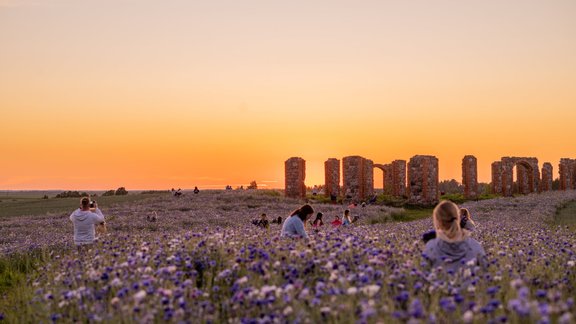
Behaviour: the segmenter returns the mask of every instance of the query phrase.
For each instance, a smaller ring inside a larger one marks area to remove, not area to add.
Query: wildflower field
[[[576,273],[576,233],[573,228],[553,223],[559,208],[576,199],[576,191],[555,192],[464,203],[478,224],[472,236],[482,243],[490,265],[484,271],[471,263],[455,274],[428,267],[421,255],[424,245],[420,236],[432,227],[431,217],[411,222],[373,222],[399,212],[398,209],[375,205],[350,209],[352,214],[360,216],[360,221],[352,226],[334,229],[327,225],[317,233],[309,229],[310,241],[279,238],[280,225],[272,224],[269,230],[257,228],[249,222],[266,212],[269,218],[285,217],[303,202],[284,198],[277,191],[204,191],[197,195],[187,194],[179,198],[163,195],[140,201],[101,207],[108,220],[109,233],[101,237],[90,251],[80,254],[73,249],[70,213],[0,218],[0,250],[3,260],[25,259],[26,275],[15,285],[5,284],[0,298],[0,322],[16,323],[85,322],[153,323],[166,321],[188,323],[395,323],[488,323],[571,323],[575,321]],[[341,215],[346,205],[312,204],[315,210],[324,213],[326,225],[336,215]],[[0,268],[6,274],[14,263],[5,262]],[[157,222],[148,222],[147,216],[157,215]]]

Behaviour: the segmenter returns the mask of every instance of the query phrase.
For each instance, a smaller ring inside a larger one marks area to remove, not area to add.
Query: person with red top
[[[341,221],[339,216],[337,215],[335,215],[334,219],[331,223],[332,226],[336,228],[342,225],[342,221]]]

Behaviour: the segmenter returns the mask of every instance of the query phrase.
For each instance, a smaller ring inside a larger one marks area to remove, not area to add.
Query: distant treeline
[[[170,193],[170,191],[168,190],[149,190],[145,191],[142,191],[141,194],[155,194],[166,193]]]
[[[85,192],[73,191],[66,191],[56,195],[55,198],[78,198],[86,196],[89,196],[89,194]]]
[[[65,191],[61,193],[60,193],[55,196],[55,198],[79,198],[89,196],[93,197],[97,197],[99,195],[95,194],[91,194],[91,195],[86,192],[72,191]],[[128,192],[125,188],[125,187],[121,187],[115,190],[110,190],[103,193],[102,196],[117,196],[126,195],[129,193]]]

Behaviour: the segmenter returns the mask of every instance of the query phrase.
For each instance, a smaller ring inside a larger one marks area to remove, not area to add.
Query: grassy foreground
[[[558,210],[554,218],[555,224],[560,225],[564,225],[569,227],[572,229],[576,229],[576,201],[572,201],[565,204],[560,208]]]

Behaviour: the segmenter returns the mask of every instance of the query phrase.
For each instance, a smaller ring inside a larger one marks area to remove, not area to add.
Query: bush
[[[115,195],[115,191],[113,190],[109,190],[105,192],[101,195],[104,196],[113,196]]]
[[[79,198],[89,196],[88,193],[84,192],[72,191],[66,191],[56,195],[55,198]]]
[[[386,194],[382,194],[377,196],[376,204],[378,204],[393,207],[403,207],[406,203],[406,199],[402,197],[397,197],[390,195]]]
[[[466,200],[466,199],[463,194],[459,193],[455,194],[446,194],[441,196],[441,199],[444,200],[448,200],[453,202],[456,204],[460,204],[465,202]]]
[[[251,184],[246,188],[249,189],[258,189],[258,187],[256,181],[253,181],[249,183]]]
[[[127,195],[128,193],[128,192],[124,187],[120,187],[116,190],[115,195]]]

